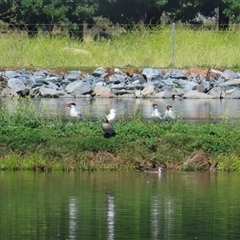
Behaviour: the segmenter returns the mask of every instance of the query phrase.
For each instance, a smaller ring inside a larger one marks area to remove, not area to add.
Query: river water
[[[240,99],[174,99],[176,100],[168,99],[127,99],[105,98],[89,99],[77,98],[79,99],[71,98],[47,99],[32,99],[31,102],[36,105],[44,109],[46,115],[55,114],[61,114],[63,119],[69,118],[69,108],[65,108],[65,104],[71,102],[75,102],[77,107],[85,116],[89,120],[96,120],[103,117],[109,113],[110,108],[115,108],[117,111],[117,119],[131,119],[138,108],[141,112],[142,120],[149,120],[151,117],[151,107],[152,103],[157,103],[161,112],[164,113],[166,105],[172,105],[174,110],[180,119],[181,117],[184,122],[188,122],[199,123],[224,118],[229,118],[240,119]],[[1,98],[1,105],[4,105],[11,109],[16,102],[11,100],[8,98]]]
[[[0,172],[0,185],[1,189],[0,208],[0,239],[95,239],[112,240],[116,239],[137,240],[143,239],[184,240],[188,239],[233,240],[239,239],[240,233],[240,202],[239,198],[240,180],[240,174],[234,172],[230,173],[224,172],[211,173],[207,172],[173,172],[153,173],[131,172],[58,172],[53,173],[31,172]]]

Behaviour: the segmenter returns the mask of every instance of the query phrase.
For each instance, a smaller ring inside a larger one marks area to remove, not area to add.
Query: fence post
[[[176,29],[176,25],[174,22],[172,25],[172,66],[175,67],[175,45],[176,41],[175,36]]]

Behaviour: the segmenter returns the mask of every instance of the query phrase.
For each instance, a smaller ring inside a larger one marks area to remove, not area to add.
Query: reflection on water
[[[159,236],[160,234],[161,227],[159,222],[159,218],[161,214],[159,201],[157,197],[158,196],[154,196],[153,198],[152,213],[152,236],[155,238]]]
[[[113,196],[107,195],[107,215],[108,231],[108,238],[109,240],[113,240],[114,238],[114,218],[115,212],[114,214],[115,208],[115,204],[114,202],[115,200]]]
[[[168,99],[120,99],[110,98],[84,99],[80,98],[76,99],[72,98],[46,99],[33,99],[30,101],[35,102],[38,107],[44,106],[44,109],[46,116],[54,113],[61,114],[63,118],[68,118],[69,112],[69,108],[65,108],[65,104],[71,102],[75,102],[77,106],[89,120],[95,120],[106,116],[110,108],[117,108],[117,118],[119,119],[131,117],[137,109],[141,110],[143,120],[148,120],[151,116],[151,107],[152,103],[157,103],[161,112],[164,113],[166,105],[172,105],[176,114],[186,122],[206,122],[212,117],[229,117],[240,118],[240,99],[174,99],[176,100]],[[11,99],[6,98],[2,98],[1,103],[7,106],[10,110],[14,107]]]
[[[220,172],[213,174],[206,172],[164,172],[159,179],[158,174],[153,174],[130,172],[125,173],[109,172],[83,173],[84,172],[66,173],[0,172],[0,186],[1,190],[0,207],[0,239],[110,239],[129,239],[133,240],[146,239],[161,239],[166,240],[173,239],[184,240],[189,239],[234,240],[239,238],[240,220],[240,206],[239,202],[240,174]]]
[[[76,232],[77,224],[77,207],[76,198],[74,197],[70,197],[69,206],[69,239],[76,239],[75,232]]]

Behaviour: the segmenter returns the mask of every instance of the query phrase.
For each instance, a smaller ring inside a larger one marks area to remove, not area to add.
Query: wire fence
[[[240,24],[217,24],[214,21],[206,23],[196,23],[192,24],[186,23],[159,24],[121,24],[117,23],[115,24],[107,22],[99,23],[81,23],[72,25],[68,24],[61,23],[57,24],[44,24],[46,23],[38,24],[34,23],[28,24],[16,24],[12,25],[6,24],[0,24],[0,33],[5,34],[16,33],[26,33],[31,34],[46,33],[53,33],[51,34],[62,32],[63,34],[70,32],[77,35],[80,33],[84,33],[85,31],[89,31],[93,29],[100,29],[103,31],[108,31],[117,32],[121,29],[128,32],[132,32],[141,30],[142,31],[155,32],[162,28],[166,28],[169,27],[170,29],[173,24],[178,28],[186,28],[194,30],[214,30],[219,31],[223,30],[240,31]]]
[[[184,24],[175,23],[168,25],[149,25],[94,24],[81,24],[77,27],[82,30],[69,30],[67,25],[40,25],[29,24],[29,29],[11,28],[4,29],[0,24],[0,39],[1,43],[0,50],[0,65],[5,66],[9,66],[20,65],[25,62],[34,66],[39,65],[38,62],[45,66],[68,67],[75,68],[75,66],[86,66],[86,62],[92,66],[97,66],[101,65],[108,66],[143,66],[147,67],[158,66],[168,66],[184,68],[186,66],[212,66],[216,65],[226,67],[239,66],[240,44],[240,24],[235,24],[229,25],[226,29],[222,24],[218,31],[215,29],[214,24],[210,26],[204,26],[200,24]],[[65,36],[67,40],[55,43],[54,47],[49,46],[55,41],[38,41],[36,45],[33,41],[24,41],[27,37],[36,35],[51,36]],[[100,43],[96,49],[96,45],[86,44],[82,44],[93,42],[98,40],[107,42],[105,45]],[[34,50],[39,54],[31,55]],[[119,41],[117,40],[123,36],[127,36]],[[23,38],[15,37],[23,34]],[[31,59],[26,59],[30,54]],[[110,45],[110,41],[115,43]],[[9,40],[6,43],[7,36]]]

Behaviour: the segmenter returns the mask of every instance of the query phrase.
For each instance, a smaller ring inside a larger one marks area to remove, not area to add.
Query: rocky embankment
[[[101,67],[90,73],[79,70],[66,72],[55,72],[39,69],[33,70],[4,70],[0,71],[0,93],[1,97],[23,96],[52,98],[67,97],[85,98],[89,97],[124,98],[189,98],[195,99],[212,98],[240,98],[240,72],[235,72],[228,69],[222,71],[215,69],[210,69],[170,70],[154,68],[146,68],[139,70],[122,70],[116,68],[112,70]]]

